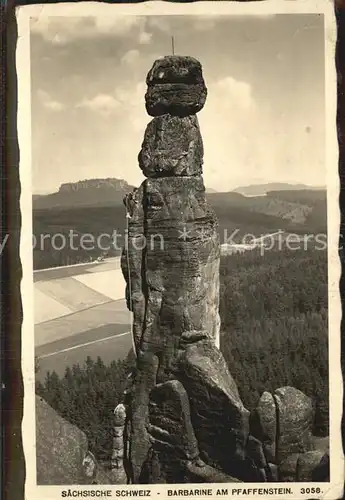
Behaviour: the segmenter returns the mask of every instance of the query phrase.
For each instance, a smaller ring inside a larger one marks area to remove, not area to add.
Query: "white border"
[[[336,500],[342,497],[344,478],[344,461],[341,442],[341,403],[343,388],[340,364],[340,331],[341,305],[339,292],[340,264],[338,256],[338,245],[340,214],[338,203],[339,191],[338,164],[338,146],[336,132],[336,77],[334,57],[335,53],[336,27],[333,3],[329,1],[289,0],[267,0],[263,2],[250,2],[206,1],[188,4],[153,1],[140,4],[122,4],[112,5],[92,2],[82,3],[66,3],[17,7],[18,33],[17,53],[18,95],[18,134],[20,150],[20,167],[22,228],[20,250],[23,273],[21,288],[23,308],[22,347],[22,365],[24,384],[23,444],[26,462],[26,475],[25,496],[27,500],[62,498],[62,491],[68,491],[68,486],[36,486],[34,365],[32,236],[31,137],[30,51],[29,18],[41,16],[69,16],[168,15],[252,15],[320,13],[325,15],[326,100],[326,119],[328,227],[329,313],[330,411],[330,424],[331,483],[268,483],[267,488],[293,488],[293,494],[268,495],[272,498],[318,498]],[[203,486],[214,490],[228,486],[229,496],[255,498],[259,495],[230,493],[234,489],[265,488],[265,483],[236,485],[212,484]],[[110,490],[115,498],[115,490],[138,490],[140,486],[73,486],[70,490]],[[150,485],[151,497],[167,497],[169,489],[177,489],[176,485]],[[309,488],[321,488],[322,494],[300,494],[302,487]],[[202,485],[183,485],[178,489],[201,488]]]

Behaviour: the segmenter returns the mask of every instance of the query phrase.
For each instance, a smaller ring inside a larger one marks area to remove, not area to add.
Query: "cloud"
[[[68,43],[69,41],[69,37],[62,34],[57,33],[52,37],[51,42],[52,44],[57,45],[64,45]]]
[[[109,93],[103,91],[92,96],[85,97],[75,104],[75,108],[88,110],[106,117],[116,112],[124,116],[138,128],[142,129],[144,125],[143,116],[147,124],[147,116],[145,110],[144,96],[146,91],[146,83],[141,81],[136,83],[130,82],[125,82],[117,87],[113,92]]]
[[[141,34],[144,33],[145,21],[144,17],[129,15],[125,16],[97,17],[77,17],[73,16],[55,17],[46,17],[42,15],[37,18],[31,18],[31,32],[39,35],[47,41],[55,45],[65,45],[76,39],[92,39],[98,36],[108,36],[118,37],[130,34],[133,29],[139,30]],[[147,43],[147,36],[143,35],[144,42],[139,43]]]
[[[76,104],[76,108],[82,108],[90,110],[99,113],[104,116],[108,116],[118,109],[120,104],[112,95],[106,94],[99,94],[90,99],[85,99]]]
[[[154,29],[166,34],[185,36],[187,29],[190,33],[193,31],[208,31],[216,28],[216,25],[224,21],[224,16],[210,15],[189,15],[183,16],[183,21],[181,16],[167,16],[161,15],[159,16],[149,16],[148,18],[146,27]]]
[[[131,64],[138,60],[140,54],[138,50],[134,49],[131,49],[125,53],[121,59],[121,62],[124,64]]]
[[[172,24],[173,20],[171,18],[174,16],[167,16],[161,15],[159,16],[148,16],[147,23],[148,27],[158,30],[164,33],[171,33],[172,29]]]
[[[199,16],[195,16],[194,27],[195,30],[202,31],[206,31],[215,28],[216,23],[220,20],[219,16],[213,16],[201,15]]]
[[[145,103],[144,98],[147,86],[145,82],[140,81],[133,85],[125,86],[121,86],[116,89],[115,96],[119,103],[120,102],[129,121],[134,129],[143,135],[148,121],[148,117],[145,108]]]
[[[208,97],[204,108],[199,115],[199,121],[204,140],[205,152],[204,165],[205,181],[208,185],[218,186],[223,183],[228,186],[240,184],[243,179],[243,169],[239,165],[246,169],[246,175],[257,175],[260,171],[259,167],[262,161],[262,155],[258,153],[253,137],[255,137],[255,129],[260,122],[261,112],[253,96],[252,87],[248,82],[235,79],[231,75],[220,79],[208,81]],[[222,183],[218,178],[222,171]]]
[[[96,29],[99,33],[106,33],[114,35],[123,35],[130,32],[134,28],[138,28],[143,27],[145,22],[145,18],[140,16],[129,15],[125,16],[116,16],[108,17],[94,17],[94,25]]]
[[[71,39],[76,38],[76,34],[81,35],[85,29],[85,23],[83,18],[72,17],[68,18],[62,17],[46,17],[42,15],[37,18],[31,18],[30,28],[32,33],[37,34],[44,38],[44,40],[56,45],[63,45],[69,42]]]
[[[150,43],[152,37],[152,33],[150,33],[145,31],[141,31],[139,35],[139,40],[138,40],[140,44],[146,44]]]
[[[220,105],[225,105],[230,102],[237,107],[242,108],[248,110],[252,106],[254,102],[252,94],[252,89],[249,83],[237,80],[230,76],[228,76],[218,81],[214,84],[214,93],[217,93],[223,97],[220,101],[218,98]],[[224,103],[220,102],[224,100]]]
[[[127,107],[132,106],[136,107],[142,104],[146,90],[146,84],[144,80],[144,82],[140,81],[135,84],[118,86],[116,89],[115,94],[117,100]]]
[[[37,92],[38,97],[40,101],[45,108],[56,112],[60,111],[64,109],[64,105],[60,102],[51,98],[49,94],[45,91],[41,89],[40,88]]]
[[[64,109],[64,107],[60,102],[56,101],[49,101],[45,103],[45,107],[53,111],[60,111]]]

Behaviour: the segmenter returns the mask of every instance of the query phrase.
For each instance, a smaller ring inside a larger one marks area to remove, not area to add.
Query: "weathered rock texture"
[[[229,474],[238,473],[238,468],[244,465],[246,443],[249,433],[249,412],[245,409],[239,396],[236,384],[231,376],[221,353],[210,340],[203,340],[188,345],[181,356],[178,376],[183,383],[189,395],[192,411],[192,417],[201,452],[201,456],[205,462]]]
[[[279,427],[279,434],[277,437],[277,463],[279,463],[292,453],[303,453],[312,450],[311,430],[313,421],[313,407],[310,399],[300,391],[292,387],[285,387],[276,390],[274,395],[277,411],[277,419]]]
[[[308,482],[317,480],[324,481],[324,478],[317,479],[317,475],[321,473],[323,468],[326,473],[327,471],[327,461],[328,455],[325,455],[322,451],[314,450],[300,455],[298,459],[296,468],[297,472],[297,481]]]
[[[148,124],[138,159],[140,167],[147,178],[138,189],[126,197],[125,202],[129,216],[128,240],[122,255],[122,269],[127,284],[126,295],[128,308],[133,312],[133,337],[137,358],[133,384],[126,397],[127,412],[126,433],[129,445],[124,448],[129,482],[137,483],[230,482],[240,481],[263,482],[303,478],[326,470],[319,455],[312,454],[311,428],[313,416],[311,401],[302,393],[291,387],[279,388],[273,395],[267,392],[262,395],[255,411],[251,415],[242,402],[235,382],[219,349],[219,270],[220,248],[216,215],[206,201],[202,176],[203,146],[196,113],[203,107],[207,94],[200,63],[191,57],[169,56],[155,62],[147,77],[146,109],[155,118]]]
[[[201,64],[195,59],[190,57],[172,56],[167,56],[156,61],[148,74],[146,82],[148,86],[145,98],[147,112],[152,116],[159,116],[167,113],[176,116],[185,116],[194,114],[202,109],[206,101],[207,91],[203,78]]]
[[[276,422],[277,413],[275,401],[271,393],[264,392],[260,399],[257,407],[252,416],[252,426],[255,436],[262,442],[265,455],[268,462],[275,462],[276,456],[277,426],[277,420]]]
[[[201,175],[202,171],[203,157],[203,144],[198,122],[196,115],[183,117],[184,118],[168,115],[160,116],[152,120],[147,126],[144,139],[141,150],[139,154],[139,165],[146,177],[156,178],[157,177],[180,176],[193,176]]]
[[[57,414],[43,399],[36,396],[36,448],[37,470],[37,483],[42,485],[47,484],[72,484],[85,483],[83,472],[82,464],[88,448],[88,443],[85,434]]]
[[[125,470],[123,461],[124,457],[125,449],[125,443],[124,436],[126,420],[126,410],[124,404],[119,404],[114,411],[113,443],[112,455],[111,460],[111,475],[113,480],[116,484],[123,483],[127,483],[127,475]]]
[[[75,426],[71,424],[59,415],[56,412],[47,402],[36,395],[36,451],[37,485],[44,485],[101,484],[112,484],[113,480],[108,473],[97,461],[88,448],[88,442],[85,434]]]
[[[167,483],[184,482],[185,474],[184,466],[187,461],[192,461],[198,458],[199,454],[198,445],[191,422],[188,396],[183,386],[178,381],[174,380],[157,385],[150,393],[149,416],[150,423],[148,429],[156,458],[160,465],[160,470],[159,479]]]

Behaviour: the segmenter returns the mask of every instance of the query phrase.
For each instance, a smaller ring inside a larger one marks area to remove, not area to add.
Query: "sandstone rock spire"
[[[298,469],[300,477],[312,476],[313,468],[327,466],[327,460],[320,461],[320,454],[302,456],[312,450],[311,438],[312,410],[309,398],[293,388],[278,389],[274,394],[264,393],[253,415],[243,406],[237,386],[219,349],[219,274],[220,246],[217,219],[213,210],[207,203],[202,175],[203,159],[203,144],[196,113],[203,109],[207,94],[200,63],[192,57],[168,56],[154,62],[147,76],[146,109],[153,119],[147,126],[138,160],[146,179],[137,190],[124,199],[129,215],[128,240],[122,256],[122,269],[127,284],[126,291],[127,304],[133,315],[133,337],[137,358],[131,386],[126,393],[126,417],[125,434],[128,438],[124,459],[129,483],[153,483],[267,481],[295,477]],[[123,450],[116,439],[114,449]]]
[[[147,127],[139,156],[139,165],[147,179],[136,192],[126,198],[125,203],[130,213],[128,243],[122,257],[122,268],[127,284],[127,304],[133,315],[133,333],[138,361],[134,390],[132,419],[140,430],[141,444],[135,442],[136,426],[131,426],[133,431],[130,449],[130,460],[135,483],[139,480],[144,458],[148,452],[150,443],[146,428],[149,411],[149,390],[156,385],[174,379],[179,368],[181,353],[190,345],[201,340],[210,340],[212,344],[219,346],[219,269],[220,249],[216,215],[207,203],[202,175],[203,155],[203,144],[196,113],[202,109],[206,100],[207,90],[203,79],[201,65],[194,57],[168,56],[155,62],[147,77],[146,110],[154,117]]]

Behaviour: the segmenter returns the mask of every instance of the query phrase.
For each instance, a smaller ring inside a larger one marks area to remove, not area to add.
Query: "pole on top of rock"
[[[176,54],[175,53],[174,48],[174,38],[172,35],[171,39],[172,43],[172,55]]]

